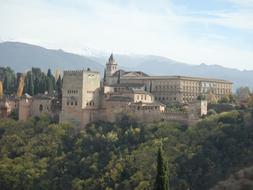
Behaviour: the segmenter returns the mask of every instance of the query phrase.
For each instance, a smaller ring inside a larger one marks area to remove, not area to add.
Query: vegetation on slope
[[[253,167],[247,167],[249,168],[245,168],[239,171],[234,174],[231,175],[227,180],[219,182],[218,185],[217,185],[213,188],[210,190],[252,190],[253,188]]]
[[[185,190],[189,189],[200,190],[210,189],[219,181],[224,179],[240,168],[252,164],[253,154],[253,137],[252,112],[246,111],[234,111],[210,116],[204,119],[196,125],[188,128],[177,123],[169,123],[163,122],[144,125],[140,124],[130,115],[123,116],[114,123],[101,122],[90,124],[85,130],[62,124],[55,124],[47,117],[33,118],[26,122],[19,122],[11,120],[0,120],[0,189],[10,190],[21,189],[70,189],[77,190],[86,189],[93,190],[104,189],[108,190],[113,189],[119,190],[130,189],[141,190],[154,188],[157,171],[157,151],[163,143],[164,155],[169,162],[169,182],[171,190]]]

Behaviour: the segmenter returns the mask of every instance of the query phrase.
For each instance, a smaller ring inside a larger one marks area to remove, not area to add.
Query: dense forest
[[[132,115],[124,114],[118,117],[115,123],[98,122],[90,124],[84,129],[62,124],[55,124],[47,115],[39,118],[32,118],[26,122],[20,122],[12,120],[0,120],[0,189],[10,190],[23,189],[27,190],[31,189],[92,190],[104,189],[109,190],[115,189],[120,190],[128,189],[143,190],[149,190],[154,189],[157,172],[157,153],[162,143],[164,152],[164,156],[168,162],[167,175],[169,179],[169,189],[174,190],[206,190],[212,188],[220,181],[224,180],[241,168],[253,165],[253,113],[251,108],[230,111],[218,114],[212,113],[194,126],[185,126],[178,123],[162,122],[150,124],[140,124]]]
[[[46,92],[50,95],[60,94],[61,93],[62,81],[60,74],[61,73],[57,73],[57,76],[54,76],[51,71],[51,69],[48,69],[47,73],[42,72],[40,68],[33,68],[25,73],[16,73],[9,67],[3,68],[5,67],[0,67],[0,81],[2,82],[3,86],[3,93],[7,95],[16,95],[19,87],[20,79],[22,76],[24,80],[23,94],[26,93],[32,96],[38,94],[43,94]]]
[[[237,172],[233,174],[231,174],[229,178],[225,180],[220,182],[213,188],[210,190],[252,190],[253,188],[253,168],[252,166],[250,167],[244,168]]]

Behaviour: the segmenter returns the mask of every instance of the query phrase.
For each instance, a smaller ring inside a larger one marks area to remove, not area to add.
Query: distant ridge
[[[44,48],[39,46],[33,45],[17,42],[4,42],[0,44],[0,66],[8,66],[17,71],[21,71],[22,72],[33,67],[39,67],[43,70],[47,70],[49,67],[53,70],[59,69],[63,70],[78,69],[83,69],[90,68],[102,72],[104,69],[103,65],[96,62],[88,57],[65,52],[62,50],[53,50]]]
[[[0,44],[0,66],[8,66],[17,71],[24,71],[33,67],[38,67],[46,71],[49,67],[53,70],[57,69],[66,70],[74,70],[90,68],[100,72],[103,76],[104,67],[105,63],[109,56],[107,57],[103,55],[91,56],[84,56],[65,52],[62,50],[53,50],[34,45],[17,42],[4,42]],[[235,89],[240,86],[249,86],[252,90],[253,86],[253,71],[249,70],[242,71],[235,69],[228,68],[217,65],[208,65],[204,64],[196,65],[192,65],[180,62],[160,56],[148,55],[132,55],[114,54],[116,60],[121,68],[125,69],[142,71],[152,75],[179,75],[199,77],[208,77],[228,80],[235,83],[234,84]]]

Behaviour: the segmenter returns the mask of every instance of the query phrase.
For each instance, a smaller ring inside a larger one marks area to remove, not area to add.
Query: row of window
[[[159,108],[159,106],[154,106],[150,107],[152,106],[147,106],[143,107],[137,106],[136,109],[139,110],[158,110]]]
[[[39,111],[42,112],[43,110],[44,109],[42,104],[40,104],[39,107]],[[49,107],[47,105],[46,110],[49,110]]]
[[[78,105],[77,101],[70,101],[72,102],[67,101],[67,106],[77,106]]]
[[[184,93],[181,95],[186,96],[198,96],[200,94],[196,93]]]
[[[146,100],[147,98],[147,96],[145,95],[137,95],[137,100]]]
[[[68,90],[67,93],[70,94],[77,94],[78,92],[78,90]]]
[[[155,97],[155,100],[160,101],[177,101],[178,100],[177,97]],[[186,101],[192,101],[196,99],[195,97],[184,97],[183,100]]]
[[[155,97],[155,100],[163,101],[167,100],[165,101],[177,101],[177,98],[175,97]]]
[[[78,102],[76,101],[67,101],[67,106],[77,106],[78,104]],[[94,102],[92,100],[91,102],[87,102],[86,105],[87,106],[95,106]]]
[[[231,88],[231,85],[229,84],[215,83],[210,83],[204,82],[200,85],[203,87],[209,87],[224,88]]]
[[[186,86],[199,86],[199,82],[184,82],[183,85]]]
[[[183,98],[183,101],[192,101],[197,99],[193,97],[186,97],[188,98]]]
[[[160,86],[155,86],[155,90],[157,91],[159,90],[163,90],[168,89],[166,90],[171,89],[178,89],[176,88],[180,86],[176,85],[172,85],[174,86],[170,85],[165,86],[167,85],[158,85]],[[199,90],[200,87],[197,85],[195,86],[184,86],[180,88],[185,90],[188,89],[190,90],[191,89]],[[225,89],[229,90],[230,88],[221,87],[214,87],[220,89],[221,90],[225,90]],[[202,86],[202,88],[215,88],[213,87],[215,86]]]
[[[212,93],[221,94],[227,94],[231,93],[231,90],[229,89],[214,89],[213,88]],[[202,91],[202,93],[206,93],[209,92],[210,89],[206,88],[203,88]]]
[[[87,102],[86,105],[87,106],[95,106],[94,102],[92,100],[91,102]]]
[[[114,88],[114,92],[126,91],[125,90],[127,89],[123,87],[122,88],[120,87],[116,88]]]
[[[158,85],[160,86],[155,86],[155,90],[168,89],[177,89],[177,85],[172,86],[168,85],[169,86],[164,86]]]

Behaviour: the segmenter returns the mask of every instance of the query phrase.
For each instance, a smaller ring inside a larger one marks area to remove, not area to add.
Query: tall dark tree
[[[157,161],[157,174],[155,183],[154,190],[169,190],[169,185],[168,168],[168,164],[164,156],[163,150],[161,145],[158,150]]]
[[[62,80],[60,74],[56,83],[56,89],[57,95],[59,98],[60,99],[61,99],[62,93]]]
[[[9,87],[9,83],[8,78],[6,75],[4,78],[3,88],[5,93],[7,93]]]
[[[117,83],[120,84],[121,72],[119,69],[118,76]]]
[[[104,69],[104,76],[103,81],[105,84],[106,80],[106,69]]]
[[[28,82],[28,94],[32,96],[35,94],[34,91],[34,81],[32,72],[29,73]]]
[[[3,82],[4,92],[9,94],[13,94],[15,90],[15,85],[16,77],[14,71],[9,67],[3,68],[5,67],[0,67],[0,80],[4,81]]]
[[[41,79],[39,82],[39,93],[40,93],[44,94],[45,92],[46,90],[47,92],[47,78],[43,72],[43,76],[42,74]]]
[[[48,69],[46,80],[46,84],[47,88],[46,87],[48,94],[53,95],[54,91],[55,89],[56,91],[56,84],[54,76],[51,74],[51,69]]]
[[[152,90],[152,81],[150,84],[150,89],[149,91],[151,94]]]
[[[46,83],[47,91],[49,95],[53,95],[54,91],[54,87],[53,82],[51,77],[46,77]]]
[[[48,69],[47,73],[47,77],[51,77],[52,76],[51,71],[51,69]]]
[[[34,94],[38,94],[40,91],[39,80],[36,76],[34,83]]]

